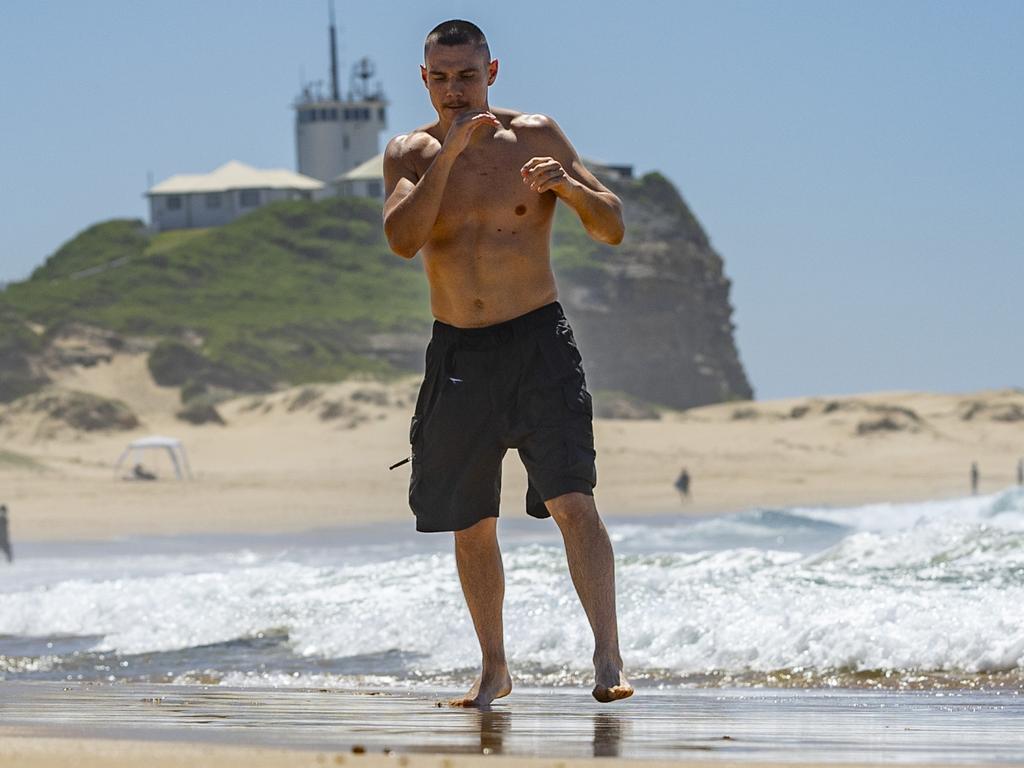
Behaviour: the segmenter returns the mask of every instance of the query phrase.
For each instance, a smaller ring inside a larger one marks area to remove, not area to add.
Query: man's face
[[[429,92],[432,105],[443,119],[452,119],[463,111],[487,109],[487,90],[497,76],[498,60],[488,62],[485,50],[470,44],[457,46],[433,45],[426,52],[426,65],[421,67],[421,76]]]

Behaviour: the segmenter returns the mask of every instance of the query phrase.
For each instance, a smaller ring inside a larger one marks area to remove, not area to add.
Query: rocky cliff
[[[625,392],[655,403],[684,408],[736,399],[752,399],[753,392],[740,361],[733,334],[729,296],[730,281],[724,275],[722,258],[711,247],[709,239],[673,185],[660,174],[648,174],[637,181],[605,181],[623,200],[627,231],[624,242],[615,248],[581,243],[579,227],[563,220],[555,230],[555,249],[568,244],[591,251],[586,263],[564,263],[559,270],[561,295],[585,357],[591,388]]]

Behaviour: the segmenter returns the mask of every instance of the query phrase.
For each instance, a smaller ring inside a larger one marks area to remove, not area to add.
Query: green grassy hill
[[[95,325],[129,335],[179,339],[188,334],[202,338],[202,353],[222,370],[231,370],[240,389],[265,388],[275,383],[338,379],[359,370],[386,374],[394,367],[370,350],[370,333],[425,331],[430,321],[426,285],[418,262],[408,262],[389,253],[380,230],[380,205],[362,199],[334,198],[319,203],[293,202],[271,205],[221,228],[148,234],[140,221],[116,220],[95,225],[65,244],[24,282],[12,285],[0,296],[0,318],[6,318],[7,329],[17,327],[16,318],[44,325],[49,334],[72,322]],[[20,327],[18,344],[26,346],[33,334]]]

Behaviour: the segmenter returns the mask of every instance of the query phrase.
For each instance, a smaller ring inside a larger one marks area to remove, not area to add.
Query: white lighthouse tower
[[[306,84],[294,104],[297,154],[297,169],[301,174],[321,180],[328,185],[339,176],[378,154],[379,135],[386,127],[386,102],[379,82],[372,86],[370,80],[375,72],[372,62],[365,57],[353,66],[347,99],[342,100],[339,86],[334,9],[333,0],[330,5],[330,27],[331,89],[329,94],[322,93],[318,84]]]

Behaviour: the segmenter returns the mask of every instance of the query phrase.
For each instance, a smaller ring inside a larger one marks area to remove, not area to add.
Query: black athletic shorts
[[[560,304],[553,303],[511,320],[485,328],[461,329],[436,321],[426,355],[426,369],[411,422],[412,465],[409,499],[420,532],[464,530],[487,517],[498,517],[502,459],[509,448],[517,448],[530,479],[526,499],[527,514],[539,518],[550,517],[543,501],[574,491],[592,495],[596,480],[591,397],[586,387],[581,358]]]

